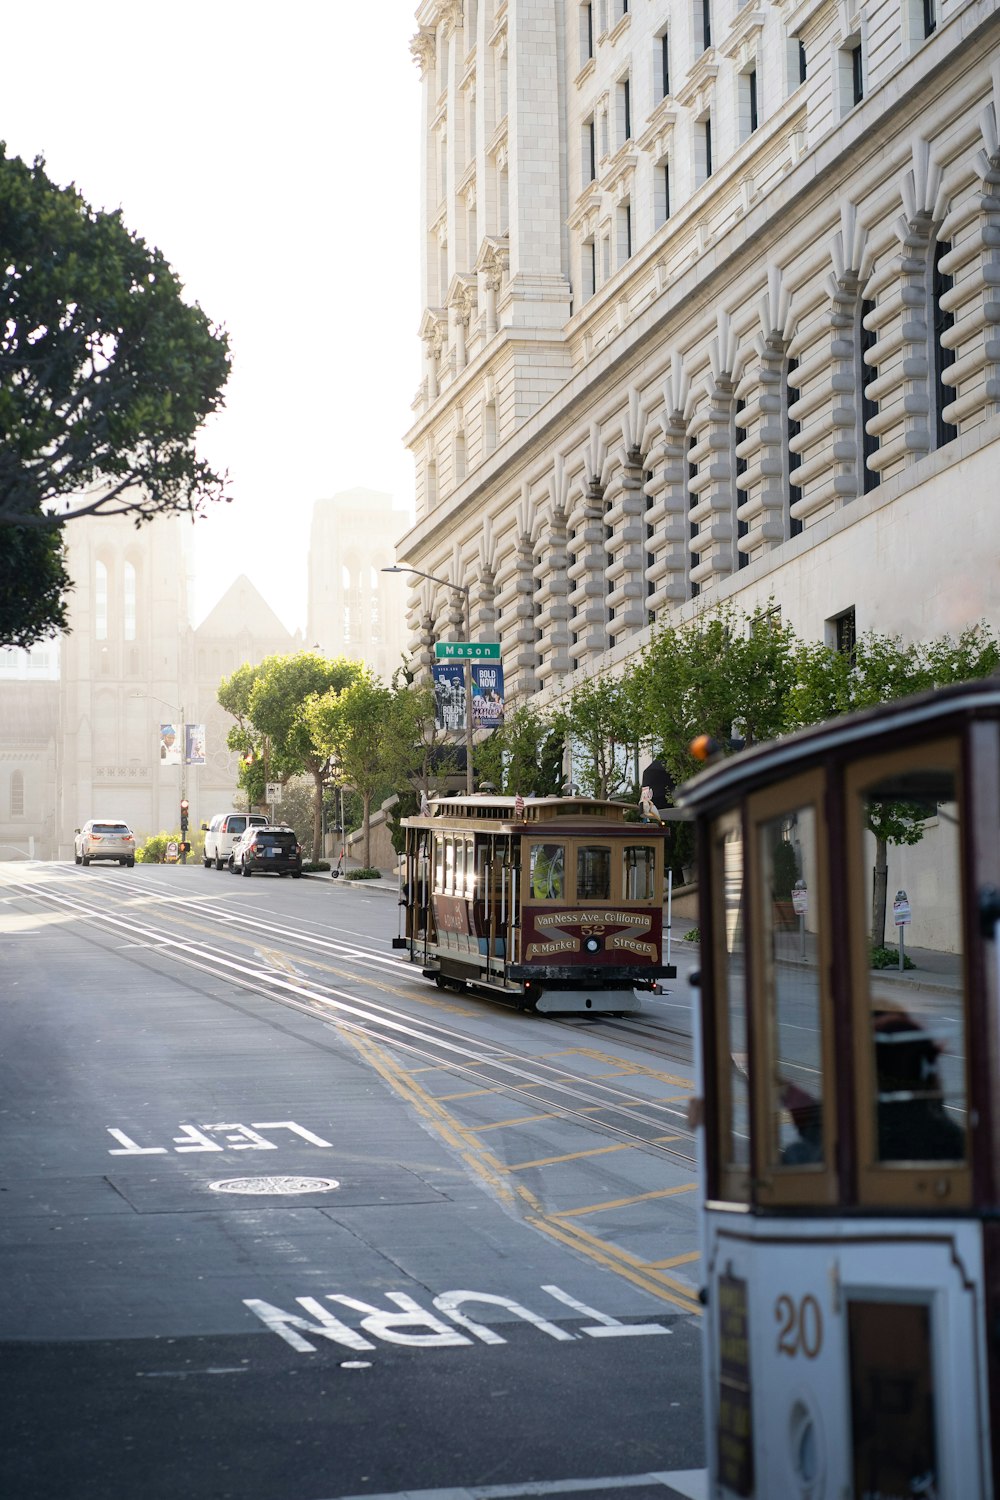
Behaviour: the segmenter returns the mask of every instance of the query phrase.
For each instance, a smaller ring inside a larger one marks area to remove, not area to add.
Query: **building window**
[[[583,301],[589,300],[597,290],[597,264],[595,240],[592,238],[583,242],[581,249],[581,263],[582,297]]]
[[[106,565],[99,560],[95,566],[94,614],[95,618],[95,639],[103,641],[108,639],[108,573]]]
[[[670,216],[671,209],[670,192],[670,168],[669,159],[665,158],[654,167],[654,210],[655,226],[658,227],[665,223]]]
[[[864,95],[864,59],[861,35],[855,35],[847,39],[840,50],[838,66],[841,113],[845,114],[862,102]]]
[[[695,180],[696,186],[702,185],[712,174],[713,167],[712,158],[712,135],[711,118],[710,115],[695,125]]]
[[[617,136],[616,145],[623,145],[631,139],[632,128],[631,113],[631,85],[630,78],[627,74],[618,84],[617,91]]]
[[[932,272],[933,380],[934,384],[933,399],[935,422],[935,446],[940,447],[958,437],[958,428],[944,419],[944,408],[955,399],[955,392],[943,382],[945,373],[955,361],[955,349],[946,346],[945,337],[954,328],[954,313],[944,307],[943,300],[953,286],[953,278],[943,271],[941,263],[951,251],[951,244],[938,240],[934,246]]]
[[[870,316],[875,310],[875,302],[862,300],[859,307],[858,364],[857,388],[860,392],[860,440],[862,493],[867,493],[878,485],[881,477],[879,471],[870,467],[868,461],[879,450],[879,438],[877,433],[869,431],[869,426],[878,415],[878,403],[867,394],[868,390],[877,376],[877,369],[873,368],[866,356],[874,347],[877,340],[875,331],[866,326]]]
[[[798,57],[798,79],[800,84],[806,82],[807,78],[807,64],[805,44],[799,38],[797,43]]]
[[[829,623],[832,628],[833,644],[834,648],[838,653],[849,657],[852,663],[855,657],[856,637],[856,621],[855,608],[853,606],[832,619]]]
[[[692,460],[691,455],[696,447],[697,439],[693,433],[688,439],[688,462],[687,466],[689,495],[688,504],[689,513],[698,505],[698,495],[692,486],[698,477],[698,464]],[[689,579],[689,597],[693,599],[699,596],[700,586],[694,579]],[[689,520],[689,538],[693,541],[698,537],[700,528],[697,522]],[[697,555],[693,549],[689,549],[689,572],[696,565]]]
[[[657,64],[655,70],[655,93],[657,103],[670,96],[670,57],[669,34],[666,30],[656,39],[658,48]]]
[[[931,36],[936,29],[937,23],[935,4],[935,0],[923,0],[922,8],[923,31],[925,39]]]
[[[584,125],[583,147],[584,163],[584,185],[596,179],[596,128],[595,121],[592,116]]]
[[[758,127],[758,103],[756,66],[739,75],[739,131],[741,141],[747,139]]]
[[[16,770],[11,773],[10,786],[10,817],[15,818],[24,817],[24,781],[23,774],[20,770]]]
[[[707,50],[712,46],[712,31],[711,0],[695,0],[695,36],[696,52]]]
[[[593,7],[592,3],[586,3],[580,7],[580,59],[581,67],[594,57],[594,38]]]
[[[791,415],[791,409],[799,394],[791,382],[791,378],[798,367],[798,361],[790,357],[786,363],[785,396],[786,436],[786,459],[788,471],[789,517],[789,537],[795,537],[802,532],[802,521],[791,515],[791,509],[802,497],[802,490],[793,480],[800,461],[798,455],[793,451],[792,442],[800,433],[802,424]]]
[[[455,480],[456,484],[462,483],[466,476],[466,441],[464,432],[458,432],[455,437],[454,458]]]
[[[735,474],[737,482],[735,488],[735,508],[737,512],[746,497],[744,491],[739,487],[738,480],[746,471],[748,466],[746,457],[740,455],[739,448],[745,435],[739,419],[746,407],[746,399],[741,397],[735,401],[734,412],[734,428],[733,445]],[[749,523],[737,517],[736,525],[737,543],[749,533]],[[737,570],[748,566],[750,560],[749,554],[737,548]]]
[[[619,206],[617,218],[618,238],[618,264],[622,266],[632,255],[632,216],[631,203],[627,201]]]
[[[136,571],[134,565],[127,561],[124,565],[124,588],[123,592],[124,616],[124,640],[133,642],[136,638]]]

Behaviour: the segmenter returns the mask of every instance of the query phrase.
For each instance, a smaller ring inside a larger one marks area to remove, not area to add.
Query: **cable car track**
[[[423,1067],[435,1067],[526,1104],[676,1162],[693,1171],[696,1161],[684,1106],[676,1101],[659,1101],[515,1050],[470,1037],[437,1021],[418,1020],[381,1002],[359,998],[334,987],[292,977],[267,965],[255,967],[201,943],[137,921],[134,916],[116,916],[76,893],[56,892],[25,882],[7,881],[3,887],[10,895],[39,902],[95,925],[104,933],[127,935],[132,943],[218,980],[222,980],[356,1036],[405,1054]],[[304,943],[306,938],[268,922],[229,912],[242,926],[266,929]],[[687,1079],[667,1079],[674,1087],[690,1088]],[[371,960],[371,955],[360,949],[354,960]],[[322,947],[348,946],[318,939]]]

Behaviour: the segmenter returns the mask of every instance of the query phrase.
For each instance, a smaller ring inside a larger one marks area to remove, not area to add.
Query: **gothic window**
[[[11,773],[10,786],[10,817],[15,818],[24,817],[24,781],[23,774],[20,770],[16,770]]]
[[[108,573],[107,566],[101,561],[97,561],[95,565],[94,600],[95,639],[103,641],[108,639]]]
[[[136,638],[136,602],[137,598],[136,583],[136,568],[131,562],[126,561],[124,565],[123,580],[123,605],[124,639],[133,642]]]

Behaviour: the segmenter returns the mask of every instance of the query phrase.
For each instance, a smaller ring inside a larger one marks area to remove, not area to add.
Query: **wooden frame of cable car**
[[[405,909],[405,935],[394,941],[438,986],[469,987],[542,1012],[596,1011],[626,1013],[642,1009],[636,990],[650,990],[677,970],[662,962],[665,826],[637,820],[638,809],[628,804],[580,797],[523,798],[475,795],[435,799],[429,812],[402,820],[407,834],[400,903]]]
[[[678,799],[696,818],[700,859],[701,1000],[696,1012],[702,1084],[708,1494],[721,1497],[935,1494],[982,1500],[1000,1498],[1000,826],[1000,684],[995,679],[942,690],[822,724],[722,761],[679,789]],[[889,931],[898,909],[896,968],[873,968],[872,930],[879,829],[887,850]],[[910,947],[918,962],[912,977],[898,961]]]

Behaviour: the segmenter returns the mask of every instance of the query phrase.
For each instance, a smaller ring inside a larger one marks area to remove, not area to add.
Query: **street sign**
[[[894,922],[897,927],[902,927],[911,923],[911,908],[907,894],[904,890],[898,891],[893,903],[893,910]]]
[[[472,661],[479,660],[500,661],[500,644],[496,642],[435,642],[435,658],[439,661]]]
[[[282,799],[282,783],[266,783],[266,800],[270,803],[279,803]]]

